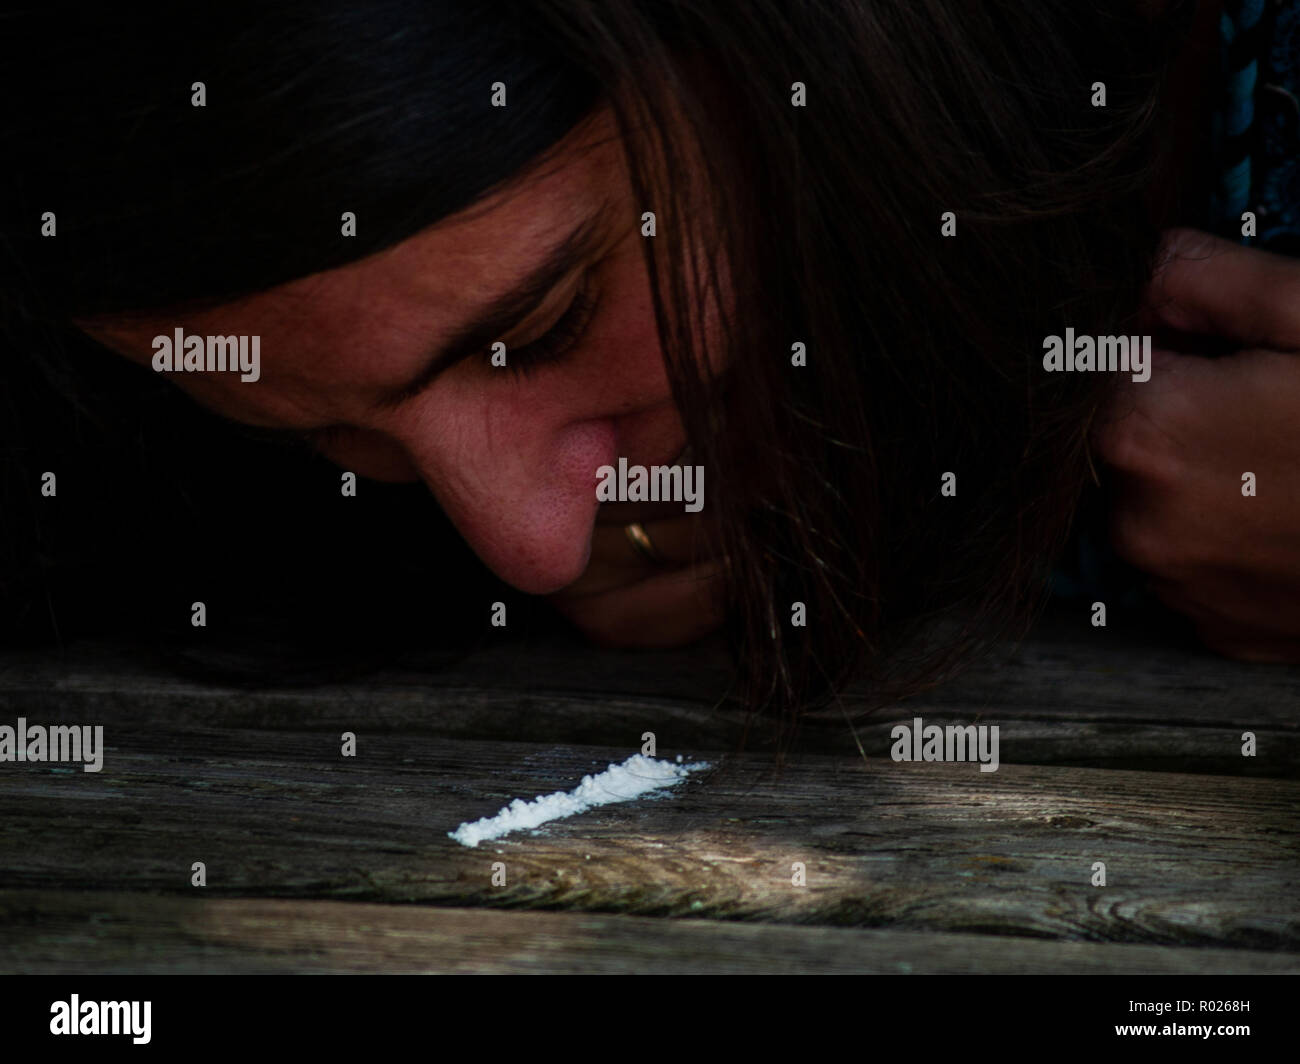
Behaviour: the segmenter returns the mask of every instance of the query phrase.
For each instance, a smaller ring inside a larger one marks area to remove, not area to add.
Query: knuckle
[[[1109,465],[1119,470],[1153,480],[1168,482],[1176,478],[1182,465],[1181,455],[1184,449],[1179,445],[1175,431],[1182,412],[1176,403],[1157,407],[1144,403],[1101,427],[1094,437],[1094,447],[1098,455]]]
[[[1108,422],[1098,428],[1093,437],[1093,449],[1095,454],[1108,465],[1129,472],[1135,471],[1141,463],[1132,427],[1133,416],[1129,415]]]

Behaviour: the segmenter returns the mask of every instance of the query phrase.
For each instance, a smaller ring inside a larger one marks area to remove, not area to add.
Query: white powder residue
[[[573,816],[594,807],[633,799],[649,792],[674,785],[684,779],[692,772],[709,767],[708,763],[682,764],[680,755],[674,763],[637,754],[618,765],[612,764],[601,774],[585,776],[579,786],[570,792],[557,792],[527,801],[518,798],[493,817],[463,824],[448,836],[468,847],[475,847],[482,841],[498,838],[512,832],[537,827],[549,821]]]

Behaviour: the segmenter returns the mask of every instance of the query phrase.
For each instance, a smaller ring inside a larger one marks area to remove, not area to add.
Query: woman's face
[[[601,465],[670,463],[686,442],[661,357],[642,249],[641,214],[654,206],[634,201],[611,118],[601,113],[563,140],[551,166],[380,254],[204,312],[82,324],[95,337],[140,364],[150,366],[155,335],[260,335],[261,377],[251,383],[230,372],[170,374],[177,385],[210,410],[250,425],[308,432],[316,447],[340,467],[365,477],[392,481],[423,480],[483,562],[513,587],[534,594],[551,593],[576,581],[587,566],[597,512],[596,471]],[[491,365],[491,345],[506,344],[506,367]],[[439,361],[463,349],[470,355],[438,372]]]

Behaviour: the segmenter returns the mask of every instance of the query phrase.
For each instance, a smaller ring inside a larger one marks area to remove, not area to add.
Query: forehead
[[[522,280],[550,249],[617,196],[622,162],[608,115],[599,114],[576,128],[537,164],[479,202],[388,249],[339,268],[302,278],[218,307],[170,316],[165,313],[83,323],[88,332],[139,362],[149,361],[153,336],[170,335],[177,326],[194,335],[261,335],[262,382],[233,389],[241,404],[256,400],[248,392],[291,394],[303,402],[328,399],[343,382],[356,380],[360,359],[371,373],[399,377],[410,370],[413,350],[432,351],[455,331],[470,310],[481,306]],[[367,223],[363,215],[355,220],[358,229]]]

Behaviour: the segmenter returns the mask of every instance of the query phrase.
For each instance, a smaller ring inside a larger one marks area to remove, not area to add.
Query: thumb
[[[1241,245],[1194,229],[1174,229],[1166,233],[1159,253],[1157,268],[1145,295],[1145,317],[1177,332],[1223,337],[1239,345],[1284,350],[1300,350],[1300,261]]]

